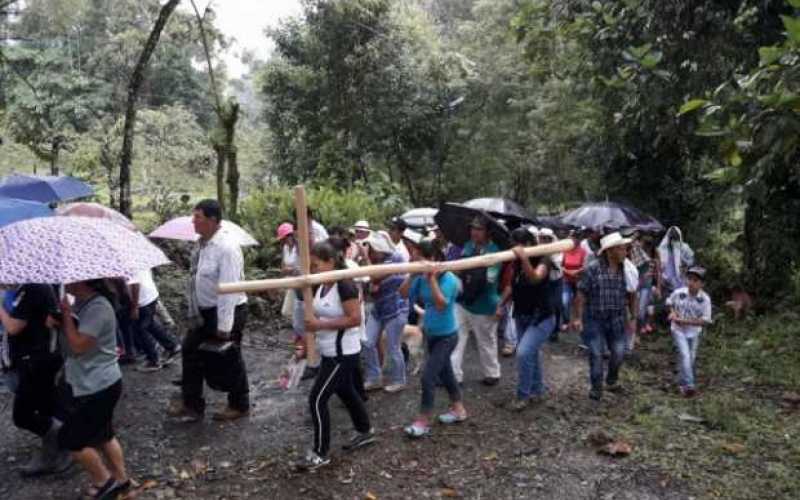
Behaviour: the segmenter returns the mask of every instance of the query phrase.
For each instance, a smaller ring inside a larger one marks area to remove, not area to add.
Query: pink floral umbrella
[[[171,220],[158,227],[148,235],[153,238],[169,239],[187,241],[195,241],[199,240],[199,235],[195,233],[194,227],[190,216],[183,216]],[[249,233],[239,226],[232,222],[223,219],[220,230],[226,233],[241,246],[255,246],[259,245],[258,241],[253,238]]]
[[[141,235],[107,219],[83,217],[50,217],[25,220],[11,224],[0,229],[0,284],[42,283],[47,284],[61,284],[93,279],[112,277],[132,278],[138,271],[166,264],[170,262],[163,252]]]
[[[77,202],[64,205],[56,209],[56,214],[63,216],[80,216],[107,219],[125,227],[130,230],[136,231],[137,229],[134,223],[121,213],[113,209],[97,203],[85,202]]]

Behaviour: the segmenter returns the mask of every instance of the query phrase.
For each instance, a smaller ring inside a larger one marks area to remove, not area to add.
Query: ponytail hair
[[[310,254],[323,261],[329,262],[334,261],[334,269],[341,270],[346,269],[346,266],[343,252],[337,250],[333,243],[328,240],[314,244]]]

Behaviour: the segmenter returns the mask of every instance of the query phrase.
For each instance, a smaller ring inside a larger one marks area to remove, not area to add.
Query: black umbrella
[[[499,219],[509,220],[515,225],[519,225],[523,223],[532,223],[534,218],[532,213],[515,201],[504,198],[477,198],[464,202],[464,206],[475,209],[482,210]]]
[[[538,215],[537,214],[535,224],[541,227],[546,227],[555,230],[567,230],[572,227],[568,224],[564,223],[559,216],[553,215]]]
[[[561,221],[575,227],[584,227],[601,230],[607,227],[617,229],[628,227],[635,228],[642,231],[655,233],[664,231],[664,226],[656,219],[629,205],[613,202],[601,202],[597,203],[588,203],[562,215]]]
[[[510,234],[505,225],[484,211],[453,203],[444,203],[434,218],[436,223],[448,241],[462,247],[470,238],[470,223],[477,217],[482,217],[486,220],[490,239],[501,248],[510,248]]]

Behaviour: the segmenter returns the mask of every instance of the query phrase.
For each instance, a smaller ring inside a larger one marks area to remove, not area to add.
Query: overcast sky
[[[266,59],[271,49],[270,44],[264,34],[264,28],[276,26],[280,19],[299,14],[301,11],[300,0],[213,0],[212,6],[217,14],[217,26],[226,36],[236,38],[225,56],[225,60],[231,78],[237,78],[246,70],[239,60],[239,56],[245,49],[254,51],[258,59]],[[196,0],[198,8],[202,10],[208,4],[208,0]],[[180,8],[192,12],[189,2],[182,2]]]

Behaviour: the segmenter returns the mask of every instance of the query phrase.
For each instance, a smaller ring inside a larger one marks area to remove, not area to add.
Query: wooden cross
[[[308,216],[308,210],[305,190],[303,185],[299,185],[295,187],[295,203],[297,227],[296,238],[298,246],[301,276],[307,276],[311,275],[310,268],[310,252],[311,234]],[[310,366],[316,366],[317,356],[315,337],[315,333],[304,330],[304,335],[306,358]],[[313,296],[312,289],[310,284],[305,284],[302,289],[304,312],[304,318],[312,318],[314,315]]]

